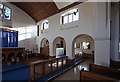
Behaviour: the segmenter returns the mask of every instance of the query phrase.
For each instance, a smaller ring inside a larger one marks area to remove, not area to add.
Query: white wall
[[[119,3],[117,3],[111,6],[111,59],[117,61],[119,60]]]
[[[66,44],[66,55],[70,57],[68,58],[73,58],[72,55],[73,57],[72,52],[72,42],[75,37],[80,34],[87,34],[91,36],[93,36],[92,30],[92,26],[91,22],[92,24],[91,18],[92,20],[91,16],[92,12],[91,13],[92,7],[92,3],[86,3],[79,5],[73,8],[79,8],[80,14],[80,20],[76,22],[74,22],[70,24],[60,25],[60,15],[65,12],[69,10],[67,10],[65,11],[60,13],[46,19],[49,21],[49,26],[50,26],[48,30],[44,33],[40,34],[40,37],[37,37],[37,43],[39,46],[40,49],[40,43],[43,38],[47,38],[51,44],[51,46],[49,46],[50,48],[50,54],[52,57],[53,53],[53,45],[52,45],[54,40],[55,38],[60,36],[64,38],[67,43]],[[41,21],[37,23],[40,25],[41,26],[42,21]],[[69,29],[65,29],[63,28],[68,28],[71,27],[73,27]],[[73,9],[72,7],[71,9]],[[87,22],[84,22],[85,21]],[[61,29],[62,28],[64,29]]]
[[[109,22],[107,18],[107,8],[106,10],[107,6],[106,3],[102,2],[100,2],[96,3],[93,7],[95,8],[94,12],[96,13],[93,13],[94,17],[94,24],[93,28],[94,27],[93,31],[94,33],[95,47],[95,58],[94,56],[95,60],[94,63],[100,65],[109,66],[110,64],[110,27],[107,25]]]
[[[16,28],[23,27],[33,26],[33,28],[32,37],[29,39],[23,40],[18,42],[18,46],[21,47],[25,47],[29,49],[32,49],[36,47],[36,38],[35,38],[37,34],[37,25],[35,21],[27,14],[23,11],[17,7],[10,3],[3,3],[9,6],[12,10],[12,28]]]
[[[49,25],[50,25],[49,29],[44,32],[46,33],[42,33],[42,35],[40,31],[40,35],[41,36],[37,37],[37,41],[36,43],[38,44],[38,48],[40,48],[40,43],[43,38],[47,38],[49,40],[50,54],[51,56],[55,55],[53,53],[53,42],[56,37],[60,36],[64,38],[66,42],[66,55],[71,59],[75,58],[74,57],[74,55],[72,53],[72,42],[73,40],[77,35],[86,34],[92,37],[95,41],[95,62],[93,63],[106,66],[109,66],[110,62],[110,37],[109,32],[110,28],[106,26],[106,3],[95,3],[89,2],[87,3],[83,3],[72,8],[70,9],[77,8],[78,8],[80,13],[79,12],[80,18],[79,16],[79,21],[78,21],[71,23],[63,25],[60,25],[60,15],[67,11],[69,10],[67,10],[62,12],[48,18],[46,19],[49,21]],[[38,22],[38,23],[41,27],[41,22],[43,21]]]

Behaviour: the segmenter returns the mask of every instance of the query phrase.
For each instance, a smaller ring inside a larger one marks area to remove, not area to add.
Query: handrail
[[[62,57],[58,58],[53,58],[46,60],[41,60],[35,61],[30,63],[30,78],[31,80],[35,80],[44,76],[62,67],[65,65],[66,65],[67,57]]]

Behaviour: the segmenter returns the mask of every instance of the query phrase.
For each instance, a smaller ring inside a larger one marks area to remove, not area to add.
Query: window
[[[21,34],[21,36],[19,33],[18,37],[18,41],[24,40],[25,38],[25,34]]]
[[[18,41],[19,41],[33,37],[32,36],[32,30],[33,26],[28,26],[30,27],[21,27],[15,28],[11,28],[11,30],[17,30],[18,32]]]
[[[4,17],[3,16],[3,4],[0,3],[0,18]]]
[[[25,29],[25,27],[21,27],[19,28],[18,29],[18,41],[24,40],[25,38],[25,32],[26,34]]]
[[[19,35],[21,34],[25,34],[25,28],[23,27],[22,27],[18,28],[19,33],[18,31]]]
[[[26,39],[29,38],[31,38],[31,33],[26,33]]]
[[[49,28],[49,24],[48,20],[44,20],[46,21],[43,21],[41,26],[41,30],[48,29]]]
[[[82,46],[82,49],[90,49],[90,42],[81,42]]]
[[[39,36],[39,25],[37,25],[37,36]]]
[[[64,19],[63,24],[69,23],[68,22],[68,16],[67,15],[63,17],[63,21]]]
[[[4,19],[10,20],[11,18],[11,9],[5,6],[4,7]]]
[[[77,48],[77,46],[75,42],[74,44],[74,48]]]
[[[0,4],[0,18],[3,18],[7,20],[11,20],[11,9],[9,7],[5,6],[1,3]]]
[[[73,9],[61,15],[61,24],[71,23],[71,22],[79,20],[79,14],[78,9]]]
[[[68,14],[69,20],[69,22],[72,22],[73,20],[72,14],[70,14],[69,16]]]
[[[3,4],[0,3],[0,8],[3,9]]]

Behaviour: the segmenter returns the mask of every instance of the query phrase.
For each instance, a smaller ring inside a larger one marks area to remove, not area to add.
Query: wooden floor
[[[78,65],[74,67],[68,71],[57,77],[53,80],[51,81],[53,82],[57,80],[79,80],[80,78],[80,74],[79,76],[80,72],[80,71],[83,67],[85,70],[89,70],[89,68],[88,68],[90,63],[93,63],[93,60],[89,59],[88,59],[84,61]]]

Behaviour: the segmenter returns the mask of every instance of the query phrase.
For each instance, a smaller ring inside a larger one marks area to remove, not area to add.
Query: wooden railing
[[[58,69],[66,65],[67,57],[61,57],[59,58],[54,58],[47,60],[41,60],[33,62],[30,63],[30,76],[31,80],[35,80],[40,78]]]

